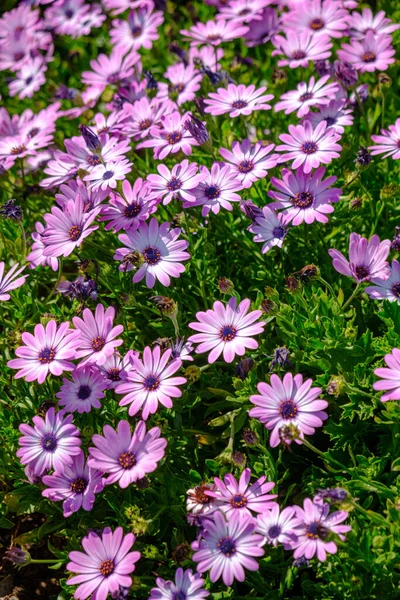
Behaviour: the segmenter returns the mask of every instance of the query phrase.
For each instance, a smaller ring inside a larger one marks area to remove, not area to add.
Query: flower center
[[[213,41],[217,41],[221,39],[221,36],[218,34],[209,34],[206,39],[212,42]]]
[[[41,350],[38,355],[38,359],[41,364],[48,364],[52,362],[55,358],[56,354],[56,350],[53,348],[46,348],[42,350]]]
[[[169,133],[166,135],[166,139],[168,142],[168,143],[172,145],[179,142],[182,138],[182,133],[178,131],[179,132],[173,132]]]
[[[24,52],[16,52],[14,56],[14,61],[17,62],[21,60],[24,58],[25,54]]]
[[[311,154],[315,153],[318,149],[317,143],[309,141],[307,142],[306,142],[302,145],[302,149],[305,154]]]
[[[41,443],[43,450],[44,450],[48,452],[53,452],[56,450],[57,446],[57,439],[55,435],[50,434],[43,436]]]
[[[152,126],[152,122],[150,119],[146,119],[142,121],[141,121],[139,125],[139,129],[142,131],[147,129]]]
[[[230,500],[230,503],[232,507],[237,508],[241,508],[246,507],[248,503],[247,499],[244,495],[239,494],[232,497]]]
[[[124,216],[128,218],[133,218],[137,216],[140,213],[141,209],[141,205],[138,203],[133,203],[124,208]]]
[[[101,159],[96,155],[91,155],[87,157],[87,162],[88,162],[90,166],[96,166],[100,164],[101,164]]]
[[[114,569],[114,562],[111,560],[107,560],[102,562],[99,568],[101,574],[105,577],[107,577],[113,573]]]
[[[286,233],[286,228],[281,226],[278,226],[274,228],[273,233],[274,237],[279,239],[283,239],[285,237]]]
[[[250,9],[246,8],[242,9],[238,14],[240,16],[244,16],[251,13]]]
[[[77,395],[78,399],[83,400],[88,399],[91,394],[91,390],[90,386],[86,385],[81,385],[78,390]]]
[[[336,118],[332,117],[328,117],[325,119],[328,127],[329,127],[335,124],[337,120]]]
[[[137,25],[131,27],[131,32],[133,37],[136,38],[140,37],[140,36],[142,33],[142,27],[141,27]]]
[[[219,187],[212,185],[211,186],[207,186],[204,191],[205,196],[209,199],[215,199],[219,197],[221,191]]]
[[[75,225],[71,226],[68,232],[68,237],[70,241],[76,242],[80,237],[82,233],[82,228],[78,225]]]
[[[313,199],[314,199],[313,195],[309,192],[298,192],[292,199],[293,204],[298,207],[303,209],[306,208],[310,207],[313,203]]]
[[[238,170],[243,173],[248,173],[253,170],[254,166],[253,162],[252,161],[244,160],[238,164]]]
[[[300,95],[300,100],[303,101],[309,100],[313,98],[313,94],[310,92],[306,92],[306,93],[301,96]]]
[[[28,136],[28,137],[32,138],[33,137],[39,133],[39,128],[35,127],[36,128],[33,128],[29,131]]]
[[[27,84],[25,85],[29,85],[33,80],[33,77],[31,76],[27,78],[25,82]]]
[[[114,381],[119,381],[121,380],[120,373],[120,369],[116,368],[111,368],[110,370],[109,368],[108,374],[107,376],[109,380]]]
[[[98,337],[93,338],[91,344],[92,348],[95,352],[99,352],[104,348],[105,344],[106,343],[104,338],[100,336],[96,336]]]
[[[66,19],[71,19],[74,15],[74,13],[72,9],[68,9],[66,10],[65,11],[65,16],[68,18]]]
[[[120,76],[118,73],[114,73],[114,74],[109,75],[107,79],[107,82],[111,84],[114,84],[118,82],[120,78]]]
[[[326,539],[329,532],[326,528],[322,526],[320,522],[315,522],[308,524],[306,527],[306,534],[307,538],[312,539],[318,539],[318,538],[323,540]]]
[[[268,531],[268,537],[272,539],[278,538],[281,533],[281,527],[277,525],[273,525]]]
[[[204,493],[210,489],[205,485],[201,485],[196,487],[194,490],[194,494],[190,495],[192,496],[194,500],[201,504],[207,504],[211,502],[212,498]]]
[[[183,591],[178,591],[180,592],[175,592],[172,597],[172,600],[186,600],[187,596],[186,595]]]
[[[359,265],[360,266],[356,266],[355,271],[357,278],[360,280],[367,278],[370,274],[370,271],[368,267],[367,266]]]
[[[232,107],[238,109],[244,108],[247,106],[247,102],[244,100],[237,100],[232,103]]]
[[[298,410],[296,406],[292,400],[282,401],[279,407],[279,412],[282,418],[286,420],[289,419],[293,419],[297,414]]]
[[[228,341],[232,341],[236,336],[237,331],[236,328],[231,325],[229,325],[221,328],[219,335],[222,340],[226,342]]]
[[[396,297],[400,298],[400,281],[392,286],[392,291]]]
[[[181,180],[177,178],[173,178],[167,183],[167,187],[169,191],[174,191],[179,190],[182,184]]]
[[[78,478],[70,484],[71,491],[77,494],[83,494],[87,486],[87,481],[82,478]]]
[[[17,155],[21,154],[26,151],[26,146],[22,144],[20,146],[14,147],[11,150],[11,155]]]
[[[364,62],[369,63],[373,62],[376,60],[376,56],[375,53],[370,51],[371,52],[366,52],[362,55],[362,59]]]
[[[176,92],[181,93],[185,89],[185,85],[183,83],[180,83],[176,84],[170,84],[168,87],[168,89],[170,93]]]
[[[150,247],[145,248],[142,254],[143,254],[144,259],[149,265],[153,265],[157,264],[160,260],[161,259],[161,255],[160,251],[156,248],[152,246],[148,246]]]
[[[132,452],[128,451],[121,454],[118,459],[119,464],[122,468],[123,469],[129,469],[136,465],[136,460],[134,455]]]
[[[323,20],[319,18],[314,18],[310,23],[310,27],[315,31],[322,29],[324,26],[324,22]]]
[[[158,389],[160,385],[160,381],[156,376],[150,375],[144,379],[143,384],[146,390],[149,391],[154,391]]]
[[[220,539],[217,546],[223,554],[228,557],[235,553],[235,545],[233,541],[228,537],[227,537]]]
[[[304,51],[300,50],[296,50],[292,55],[292,58],[296,60],[302,59],[306,57],[306,53]]]
[[[107,180],[111,179],[114,175],[114,171],[108,170],[106,171],[105,171],[102,178],[103,180]]]

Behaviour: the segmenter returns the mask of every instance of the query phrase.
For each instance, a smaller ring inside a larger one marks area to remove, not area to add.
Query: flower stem
[[[334,290],[333,289],[329,283],[320,276],[316,277],[316,280],[323,284],[328,289],[330,294],[333,296],[335,296]]]
[[[366,129],[368,140],[370,139],[370,133],[368,121],[366,112],[362,101],[356,88],[354,91],[356,96],[359,107],[362,114]]]
[[[362,285],[361,283],[358,283],[354,291],[342,307],[342,310],[344,310],[351,302],[354,299],[358,293]]]

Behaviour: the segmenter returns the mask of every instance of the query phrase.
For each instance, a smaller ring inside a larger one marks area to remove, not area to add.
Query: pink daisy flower
[[[321,163],[326,164],[330,163],[334,158],[338,158],[343,147],[336,143],[341,137],[334,129],[327,127],[326,121],[320,122],[314,130],[312,124],[307,120],[301,125],[289,125],[289,134],[280,134],[279,139],[285,143],[276,147],[277,152],[284,152],[278,160],[280,162],[293,161],[292,168],[296,169],[302,165],[304,173],[309,174],[313,168],[317,168]]]
[[[331,53],[332,43],[328,35],[315,36],[311,33],[307,31],[299,33],[291,30],[285,39],[282,35],[277,35],[272,38],[272,42],[276,49],[272,51],[272,56],[284,54],[286,58],[278,60],[278,66],[284,66],[289,65],[290,68],[307,67],[310,61],[322,60],[330,57]]]
[[[136,284],[145,277],[147,287],[153,288],[157,279],[164,285],[168,287],[171,282],[170,277],[178,278],[185,268],[180,261],[187,261],[191,256],[185,251],[189,244],[186,240],[177,240],[181,232],[180,228],[170,229],[170,223],[159,224],[154,217],[149,224],[143,221],[138,230],[119,235],[118,239],[126,246],[117,250],[114,256],[115,260],[121,260],[132,251],[137,251],[141,254],[144,261],[134,275],[132,281]],[[131,270],[132,266],[128,265],[127,270]],[[125,266],[121,268],[126,271]]]
[[[112,484],[118,481],[121,488],[125,488],[132,483],[142,478],[156,469],[160,460],[164,457],[167,440],[160,437],[161,431],[157,426],[147,432],[145,421],[139,421],[132,436],[130,425],[127,421],[123,420],[118,423],[117,430],[106,424],[103,429],[103,435],[93,434],[92,441],[95,447],[90,447],[88,463],[91,468],[97,469],[107,474],[106,484]]]
[[[199,574],[193,574],[192,570],[190,569],[183,570],[181,567],[176,570],[175,581],[166,581],[158,576],[156,579],[156,583],[157,587],[151,589],[150,593],[149,600],[201,600],[209,595],[210,592],[204,589],[205,580],[201,578]]]
[[[112,15],[117,15],[129,9],[137,8],[144,4],[143,0],[102,0],[102,3],[107,11],[110,11]]]
[[[337,83],[327,83],[330,77],[328,74],[316,81],[313,75],[307,83],[303,82],[299,83],[296,90],[292,90],[282,95],[280,100],[274,107],[275,112],[284,110],[285,114],[289,114],[297,110],[297,115],[300,119],[309,113],[311,107],[317,105],[324,105],[329,103],[331,99],[334,99],[338,91],[339,87]]]
[[[43,235],[45,231],[45,227],[39,222],[35,223],[36,232],[32,233],[32,238],[34,242],[31,248],[31,252],[27,255],[26,259],[30,264],[31,269],[35,268],[39,266],[50,266],[54,272],[58,270],[58,261],[57,257],[45,256],[44,251],[46,247],[43,240]]]
[[[262,476],[255,482],[249,486],[251,475],[251,470],[247,468],[241,473],[239,483],[231,473],[226,474],[223,481],[217,477],[214,477],[215,486],[213,490],[205,492],[216,501],[217,507],[225,513],[228,519],[235,513],[245,514],[251,517],[253,512],[258,513],[268,512],[276,504],[273,500],[278,495],[268,493],[275,485],[274,481],[265,483],[266,476]]]
[[[128,180],[124,180],[122,184],[122,196],[116,193],[112,193],[108,204],[102,207],[100,221],[110,221],[105,227],[105,231],[112,230],[116,233],[122,229],[127,230],[137,230],[142,222],[147,220],[150,214],[154,213],[160,200],[158,197],[153,199],[150,194],[150,188],[141,178],[137,178],[133,187]]]
[[[331,204],[339,201],[343,190],[331,187],[336,181],[338,177],[332,176],[323,179],[326,171],[325,167],[320,167],[313,173],[305,174],[302,167],[293,172],[287,169],[282,170],[282,180],[272,177],[270,182],[278,191],[269,191],[268,195],[276,201],[268,206],[276,210],[283,209],[282,213],[295,227],[304,222],[310,224],[316,221],[323,223],[328,223],[327,215],[335,211]]]
[[[258,384],[257,388],[260,395],[252,395],[249,400],[257,406],[249,411],[249,416],[257,419],[266,426],[267,430],[272,430],[270,437],[270,447],[277,447],[282,440],[288,444],[292,441],[285,438],[285,428],[293,426],[299,430],[299,438],[295,440],[297,444],[302,444],[301,439],[305,435],[311,435],[315,433],[315,428],[322,426],[324,420],[328,418],[327,413],[323,411],[328,405],[327,401],[318,398],[323,390],[317,387],[312,387],[312,379],[307,379],[304,383],[301,373],[294,376],[290,373],[286,373],[282,380],[275,374],[271,375],[269,384],[263,382]]]
[[[362,73],[367,72],[380,71],[384,71],[388,69],[389,65],[395,63],[395,51],[392,46],[392,36],[382,35],[375,36],[372,31],[368,31],[364,39],[360,40],[353,39],[349,44],[342,44],[342,48],[337,51],[338,57],[343,61],[349,62],[351,64]]]
[[[377,235],[373,235],[369,241],[358,234],[353,232],[350,236],[349,253],[349,260],[346,259],[342,253],[334,249],[329,249],[329,254],[333,260],[333,266],[340,274],[353,278],[357,284],[368,281],[374,278],[379,278],[385,280],[389,278],[390,274],[390,268],[387,259],[391,246],[390,240],[385,240],[381,242]]]
[[[70,562],[66,565],[68,570],[78,574],[67,580],[68,585],[79,585],[73,597],[85,600],[90,596],[94,600],[105,600],[109,593],[115,594],[120,590],[120,586],[127,588],[131,587],[132,581],[130,575],[135,569],[135,564],[141,557],[140,552],[130,551],[136,539],[132,532],[124,536],[122,527],[118,527],[114,532],[107,526],[100,536],[92,532],[82,539],[82,545],[85,552],[73,551],[69,553]]]
[[[98,366],[98,368],[104,376],[107,387],[107,389],[115,389],[121,382],[126,381],[128,373],[134,368],[132,358],[139,355],[137,351],[129,350],[125,356],[121,356],[118,352],[114,352],[114,354],[110,355],[102,365]]]
[[[17,73],[17,77],[9,83],[9,92],[10,96],[18,95],[19,99],[28,98],[32,98],[33,94],[40,89],[40,87],[46,82],[45,74],[47,67],[42,57],[38,56],[25,63]]]
[[[241,181],[234,176],[230,165],[221,165],[214,162],[210,172],[204,165],[200,169],[200,173],[202,180],[198,187],[193,190],[193,194],[196,198],[196,202],[188,202],[184,204],[184,208],[188,207],[202,205],[202,215],[207,216],[211,210],[215,214],[219,213],[221,206],[229,211],[233,209],[231,202],[238,202],[242,198],[236,192],[244,188]]]
[[[16,454],[20,459],[21,464],[29,466],[36,476],[40,476],[46,471],[53,469],[62,473],[66,465],[72,464],[73,457],[81,453],[80,446],[81,442],[79,430],[72,423],[72,415],[65,416],[65,411],[56,412],[53,406],[47,411],[44,419],[38,416],[33,417],[34,428],[26,424],[20,424],[19,429],[23,435],[19,440],[20,447]]]
[[[275,246],[281,248],[288,231],[286,226],[287,218],[282,214],[278,214],[266,205],[259,214],[254,215],[254,222],[248,228],[249,231],[256,234],[252,241],[263,243],[262,252],[263,254],[269,251]]]
[[[105,191],[117,188],[117,182],[125,179],[126,174],[130,172],[132,164],[128,159],[118,159],[115,161],[109,161],[105,164],[101,164],[93,168],[92,172],[84,177],[84,181],[87,181],[90,189],[95,190],[101,190]]]
[[[186,66],[182,63],[169,66],[164,75],[169,81],[169,83],[164,83],[160,82],[158,85],[158,90],[156,98],[162,103],[169,99],[175,100],[178,106],[194,99],[198,90],[200,89],[200,85],[203,75],[190,64]]]
[[[45,475],[42,479],[43,485],[49,486],[42,493],[43,496],[54,502],[63,501],[63,515],[66,519],[81,508],[87,511],[92,510],[95,498],[95,494],[99,493],[104,489],[103,472],[89,468],[85,460],[84,452],[81,452],[73,458],[72,464],[64,467],[63,473],[56,472],[52,475]]]
[[[327,123],[327,127],[333,128],[338,134],[343,135],[345,126],[349,126],[353,125],[354,118],[352,112],[353,112],[351,108],[346,108],[347,100],[332,100],[325,106],[318,106],[319,112],[309,112],[305,118],[312,124],[314,130],[320,122],[324,121]]]
[[[95,311],[95,316],[87,307],[82,312],[83,319],[77,316],[73,317],[73,323],[75,327],[80,333],[79,345],[77,346],[76,359],[87,357],[80,364],[82,366],[88,363],[93,363],[99,365],[103,365],[108,357],[114,353],[116,347],[120,346],[124,342],[120,339],[115,339],[124,329],[122,325],[113,326],[115,311],[114,307],[108,307],[105,311],[102,304],[98,304]]]
[[[183,36],[194,45],[208,44],[207,45],[217,46],[224,42],[228,42],[241,37],[248,32],[249,27],[235,21],[227,21],[220,19],[221,20],[214,21],[210,20],[205,23],[199,22],[194,25],[188,30],[185,29],[180,31]]]
[[[134,67],[140,60],[140,55],[134,51],[130,51],[127,55],[125,50],[120,47],[114,47],[109,57],[104,54],[99,54],[95,60],[91,60],[90,64],[92,71],[86,71],[82,73],[82,82],[90,87],[90,92],[93,93],[95,99],[99,97],[104,91],[108,84],[114,85],[125,79],[128,79],[134,75]]]
[[[16,289],[24,284],[28,276],[27,274],[20,276],[23,271],[25,270],[26,266],[20,267],[18,262],[4,275],[4,270],[5,264],[2,260],[0,263],[0,302],[6,301],[10,299],[10,295],[9,292]]]
[[[342,541],[346,539],[343,534],[351,530],[350,526],[340,524],[348,517],[348,513],[344,511],[337,511],[329,514],[330,508],[329,504],[315,504],[309,498],[305,498],[303,505],[304,508],[296,507],[296,511],[297,517],[300,522],[296,527],[295,532],[298,537],[295,547],[294,554],[295,559],[302,557],[309,559],[316,555],[321,562],[325,561],[327,553],[334,554],[338,551],[335,541],[327,541],[329,534],[337,534]]]
[[[364,8],[361,13],[357,12],[353,12],[349,17],[347,21],[350,31],[351,37],[354,38],[363,39],[368,32],[371,31],[376,35],[381,35],[383,34],[388,35],[400,28],[400,24],[395,24],[389,19],[385,17],[385,11],[379,11],[375,16],[372,12],[370,8]]]
[[[55,205],[50,213],[45,214],[44,218],[47,225],[42,235],[42,240],[45,246],[43,254],[50,257],[69,256],[74,250],[80,246],[85,238],[99,227],[96,225],[91,225],[100,211],[100,206],[86,212],[82,197],[78,194],[74,200],[68,200],[62,210]]]
[[[44,131],[32,136],[29,136],[28,132],[21,134],[17,134],[0,138],[0,165],[3,161],[3,165],[6,169],[12,167],[17,159],[22,159],[28,156],[35,156],[38,150],[46,146],[53,141],[53,135],[45,131]]]
[[[200,574],[210,570],[210,580],[215,583],[221,576],[225,586],[231,586],[234,580],[245,581],[245,568],[251,571],[258,571],[259,563],[255,558],[263,557],[264,551],[262,547],[263,537],[255,532],[257,524],[256,520],[248,516],[237,513],[232,514],[228,521],[224,514],[218,511],[212,514],[210,518],[203,519],[200,536],[192,545],[194,552],[192,560],[197,563],[197,570]]]
[[[164,206],[175,198],[182,199],[188,202],[194,202],[196,197],[191,191],[195,189],[204,178],[203,174],[198,174],[198,165],[195,163],[191,163],[186,159],[179,163],[173,166],[172,171],[165,165],[156,166],[160,175],[152,174],[148,175],[146,181],[148,182],[150,191],[150,198],[155,198],[162,197]]]
[[[225,307],[220,301],[216,301],[213,306],[213,310],[201,311],[196,313],[197,322],[189,323],[190,328],[200,332],[191,336],[189,341],[199,344],[196,349],[197,354],[211,351],[208,357],[209,364],[215,362],[222,352],[225,362],[232,362],[236,354],[243,357],[246,348],[254,350],[258,348],[258,343],[251,336],[257,335],[263,332],[265,324],[262,320],[256,323],[262,314],[261,310],[252,311],[248,314],[250,306],[250,300],[246,299],[241,301],[237,307],[237,298],[232,296]]]
[[[316,37],[323,35],[327,35],[334,38],[339,38],[346,35],[347,23],[349,15],[346,9],[342,8],[340,3],[336,0],[304,0],[293,5],[290,11],[283,16],[283,22],[287,29],[295,31],[300,33],[307,32]]]
[[[231,171],[237,180],[239,180],[245,189],[250,188],[254,182],[265,177],[268,170],[276,166],[278,155],[276,154],[269,155],[275,144],[264,146],[258,143],[253,145],[247,138],[240,143],[235,141],[232,146],[232,152],[222,147],[218,150],[227,163],[231,164]]]
[[[370,298],[379,300],[381,299],[385,299],[391,302],[398,302],[400,305],[400,264],[397,260],[393,260],[390,270],[390,275],[388,279],[374,278],[372,280],[373,286],[365,288],[364,292],[368,294]]]
[[[95,167],[100,166],[105,163],[114,162],[125,159],[124,155],[130,151],[129,140],[111,136],[104,134],[101,142],[98,138],[96,142],[100,142],[100,146],[94,153],[93,147],[88,147],[86,141],[83,136],[75,136],[70,139],[63,140],[67,153],[62,153],[60,158],[65,161],[73,161],[79,169],[91,172]]]
[[[400,159],[400,118],[396,120],[395,125],[389,125],[388,130],[382,129],[380,133],[382,135],[372,135],[371,138],[375,145],[369,147],[368,150],[374,155],[384,154],[383,158],[386,158],[390,156],[395,160]]]
[[[78,169],[75,163],[67,154],[57,150],[54,154],[54,160],[50,160],[47,165],[42,171],[50,177],[45,178],[40,182],[40,186],[44,188],[49,188],[54,186],[58,186],[68,181],[76,176],[78,172]]]
[[[150,127],[161,125],[161,118],[168,110],[168,105],[161,103],[156,99],[150,99],[144,97],[137,100],[132,104],[125,103],[120,117],[125,120],[124,127],[124,132],[135,140],[139,140],[148,136],[150,132]]]
[[[142,47],[148,49],[152,47],[153,41],[158,39],[157,27],[163,23],[164,20],[162,11],[153,11],[154,4],[145,3],[136,10],[131,10],[127,20],[113,20],[110,32],[112,46],[119,46],[125,53],[131,50],[137,50]]]
[[[162,160],[171,153],[176,153],[180,151],[189,156],[192,152],[192,146],[198,146],[197,141],[193,138],[185,127],[186,115],[180,115],[180,112],[175,111],[167,115],[161,116],[161,125],[151,127],[150,132],[152,138],[139,143],[137,149],[149,147],[154,147],[154,157],[159,160]]]
[[[75,180],[69,180],[67,183],[60,185],[59,192],[55,194],[55,198],[60,207],[64,207],[68,202],[68,200],[75,200],[77,195],[81,196],[86,211],[89,211],[101,204],[107,196],[107,193],[101,190],[89,190],[82,180],[78,178]]]
[[[204,111],[213,115],[219,115],[228,113],[231,118],[241,115],[250,115],[253,111],[262,110],[268,110],[272,108],[267,102],[274,97],[270,94],[264,94],[267,88],[263,86],[257,89],[255,85],[246,86],[242,84],[237,85],[230,83],[227,88],[218,88],[216,93],[212,92],[209,95],[204,101],[207,106]]]
[[[400,349],[394,348],[390,354],[386,354],[384,358],[387,367],[378,368],[374,370],[374,374],[382,379],[380,381],[376,381],[373,385],[373,390],[384,391],[386,393],[382,395],[380,399],[383,402],[394,400],[400,400]]]
[[[278,543],[282,544],[285,550],[291,550],[297,541],[297,536],[294,529],[298,522],[296,515],[296,506],[290,506],[281,510],[276,502],[271,509],[257,516],[257,532],[264,536],[264,540],[266,543],[277,547]]]
[[[232,0],[224,6],[222,6],[216,16],[216,20],[236,21],[240,23],[250,23],[262,19],[262,15],[263,9],[271,3],[271,0]]]
[[[69,322],[62,323],[57,329],[56,321],[52,320],[47,323],[46,328],[41,324],[36,325],[34,331],[34,335],[25,331],[22,335],[22,340],[25,345],[18,348],[15,353],[19,358],[8,361],[7,366],[14,369],[20,369],[14,376],[15,380],[22,377],[28,382],[37,380],[39,384],[43,383],[49,372],[53,375],[57,376],[61,375],[64,370],[71,371],[75,368],[71,361],[75,358],[77,345],[79,344],[80,332],[69,329]]]
[[[60,406],[63,406],[66,412],[71,412],[85,413],[90,412],[92,408],[101,408],[100,399],[104,398],[104,390],[107,385],[101,372],[100,372],[89,365],[82,368],[75,369],[72,374],[72,381],[63,377],[63,384],[56,396],[59,400]]]
[[[173,408],[172,398],[181,397],[182,393],[178,386],[186,383],[186,379],[182,377],[170,377],[181,368],[182,362],[178,359],[170,361],[172,352],[169,348],[161,355],[160,347],[156,345],[152,351],[148,346],[143,351],[143,361],[137,357],[132,358],[134,368],[127,375],[126,381],[116,388],[116,394],[126,394],[120,401],[119,406],[129,406],[129,415],[134,416],[141,410],[141,418],[146,421],[150,415],[157,411],[159,403],[168,408]]]

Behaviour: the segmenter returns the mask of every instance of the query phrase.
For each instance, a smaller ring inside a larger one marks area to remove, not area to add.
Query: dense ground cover
[[[398,598],[400,593],[399,407],[400,391],[400,282],[398,217],[400,136],[397,48],[400,11],[394,0],[359,5],[353,0],[210,0],[203,2],[44,0],[18,3],[6,0],[1,5],[0,46],[1,354],[1,533],[3,592],[26,598],[70,599],[145,598],[166,600],[316,598]]]

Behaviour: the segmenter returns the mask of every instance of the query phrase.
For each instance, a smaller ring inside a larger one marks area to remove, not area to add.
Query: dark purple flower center
[[[307,142],[306,142],[302,145],[302,149],[305,154],[311,154],[315,153],[318,149],[317,143],[309,141]]]
[[[53,348],[43,348],[38,354],[38,359],[41,364],[48,364],[52,362],[55,358],[56,354],[56,350]]]
[[[82,233],[82,228],[78,225],[75,225],[71,226],[68,232],[68,237],[70,241],[76,242],[80,237]]]
[[[48,452],[53,452],[56,450],[57,446],[57,439],[55,435],[51,434],[48,434],[42,437],[41,443],[43,450],[47,451]]]
[[[211,186],[207,186],[204,191],[205,196],[209,199],[215,199],[219,197],[221,191],[219,187],[212,185]]]
[[[392,286],[392,291],[395,296],[399,298],[400,298],[400,281]]]
[[[101,574],[105,577],[107,577],[113,573],[114,569],[114,562],[111,560],[106,560],[101,563],[99,569]]]
[[[179,142],[182,138],[182,133],[178,131],[176,132],[172,132],[167,134],[166,137],[167,142],[172,145]]]
[[[142,131],[147,129],[152,126],[152,122],[150,119],[146,119],[142,121],[141,121],[139,125],[139,129]]]
[[[28,137],[32,138],[33,137],[39,133],[39,128],[35,127],[36,128],[33,128],[29,131],[28,136]]]
[[[24,59],[25,53],[23,52],[17,52],[16,54],[15,52],[14,58],[15,62],[17,62],[21,60],[23,57]]]
[[[167,187],[169,191],[175,191],[179,189],[182,185],[182,183],[180,179],[176,178],[172,178],[167,184]]]
[[[358,279],[361,280],[367,278],[370,274],[370,272],[369,267],[361,265],[355,267],[355,272]]]
[[[111,368],[110,370],[109,368],[108,374],[107,376],[109,380],[114,381],[119,381],[121,380],[120,373],[120,369],[116,368]]]
[[[237,100],[232,103],[232,107],[238,109],[244,108],[249,104],[244,100]]]
[[[270,539],[274,539],[278,537],[281,533],[281,527],[277,525],[275,525],[271,527],[270,528],[268,531],[268,536]]]
[[[181,93],[185,89],[185,85],[183,83],[180,83],[176,84],[170,84],[168,87],[168,89],[170,93],[176,92]]]
[[[104,338],[100,336],[98,336],[94,338],[93,337],[91,345],[93,350],[96,352],[100,352],[104,347],[106,343]]]
[[[303,101],[309,100],[313,98],[313,94],[311,92],[307,92],[300,96],[300,100]]]
[[[225,326],[220,329],[219,335],[222,340],[226,342],[228,341],[232,341],[236,336],[237,332],[236,328],[231,325],[227,325],[229,326]]]
[[[292,400],[288,400],[281,402],[281,403],[279,407],[279,412],[282,418],[286,420],[289,419],[293,419],[297,414],[298,410],[296,406]]]
[[[141,211],[141,207],[140,203],[135,202],[131,204],[124,208],[124,216],[128,218],[133,218],[137,216],[140,212]]]
[[[254,169],[254,164],[252,161],[244,160],[238,164],[238,170],[243,173],[248,173]]]
[[[283,239],[285,237],[286,233],[286,228],[282,226],[278,226],[274,228],[273,233],[274,237],[279,239]]]
[[[218,34],[209,34],[206,39],[209,41],[219,41],[221,38],[222,37]]]
[[[91,390],[90,386],[86,385],[81,385],[78,390],[77,395],[77,397],[81,400],[86,400],[91,394]]]
[[[114,84],[118,82],[120,78],[120,77],[119,73],[115,73],[108,76],[110,77],[107,78],[107,82],[111,84]]]
[[[370,63],[375,61],[376,60],[376,56],[374,52],[370,51],[369,52],[365,52],[362,56],[362,60],[367,63]]]
[[[83,494],[87,486],[87,481],[83,478],[77,478],[77,479],[72,482],[71,481],[70,487],[71,491],[77,494]]]
[[[71,19],[74,15],[74,11],[71,9],[66,9],[65,12],[65,16],[69,19]]]
[[[33,81],[33,77],[32,76],[28,77],[25,81],[25,84],[28,85]]]
[[[233,496],[230,500],[230,503],[232,507],[237,508],[242,508],[247,506],[248,502],[247,498],[243,495],[242,494],[238,494]]]
[[[298,192],[292,199],[293,204],[298,207],[304,209],[310,207],[313,203],[314,198],[313,195],[309,192]]]
[[[143,28],[137,25],[133,25],[135,26],[131,26],[131,30],[132,36],[135,38],[137,38],[142,34]]]
[[[101,159],[96,155],[91,155],[87,157],[87,162],[88,162],[90,166],[96,166],[100,164],[101,164]]]
[[[119,465],[120,465],[122,469],[129,469],[136,465],[136,459],[133,453],[129,451],[128,451],[121,454],[118,459]]]
[[[114,175],[114,171],[108,170],[106,170],[103,175],[103,180],[107,180],[111,179]]]
[[[228,537],[227,537],[220,539],[217,545],[220,550],[225,556],[230,557],[236,551],[234,542]]]
[[[153,375],[149,375],[144,379],[143,384],[143,385],[147,391],[154,391],[158,389],[160,385],[160,381],[157,377]]]
[[[325,119],[328,127],[329,127],[333,125],[337,122],[337,119],[334,117],[328,117]]]
[[[292,55],[292,58],[296,60],[302,59],[306,57],[306,53],[304,51],[300,50],[296,50]]]
[[[320,522],[314,522],[307,525],[306,526],[306,534],[307,538],[312,539],[322,539],[322,540],[326,539],[329,532]]]
[[[11,155],[19,155],[26,151],[26,146],[22,144],[20,146],[14,147],[11,150]]]
[[[323,20],[319,18],[314,18],[310,23],[310,27],[315,31],[322,29],[324,26],[324,22]]]
[[[186,600],[187,596],[186,595],[183,591],[177,591],[179,592],[175,592],[172,597],[172,600]]]
[[[161,255],[160,251],[156,248],[152,246],[148,246],[150,247],[145,248],[142,253],[145,261],[146,262],[150,265],[154,265],[158,263],[161,259]]]

